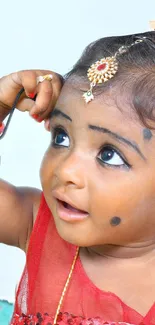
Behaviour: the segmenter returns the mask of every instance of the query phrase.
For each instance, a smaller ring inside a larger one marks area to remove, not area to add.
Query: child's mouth
[[[71,222],[76,221],[80,221],[88,217],[89,213],[75,208],[73,207],[69,204],[65,202],[58,199],[57,200],[57,212],[60,218],[61,219]]]

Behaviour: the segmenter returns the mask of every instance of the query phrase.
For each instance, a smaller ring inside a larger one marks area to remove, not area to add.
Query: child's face
[[[145,134],[150,131],[119,111],[115,104],[108,104],[103,97],[97,97],[87,105],[84,101],[81,92],[67,82],[63,88],[57,103],[55,113],[51,120],[51,124],[53,143],[49,147],[44,158],[41,170],[41,178],[44,194],[49,207],[53,214],[56,226],[60,236],[67,241],[80,246],[88,246],[109,244],[120,245],[127,243],[133,243],[154,240],[155,233],[155,140],[152,131],[152,137]],[[59,210],[59,204],[54,194],[56,194],[64,196],[68,203],[81,210],[87,211],[84,218],[76,220],[69,218],[67,221],[62,219]],[[128,108],[124,107],[124,113]]]

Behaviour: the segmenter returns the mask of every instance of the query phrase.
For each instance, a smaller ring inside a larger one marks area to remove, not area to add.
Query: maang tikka
[[[128,49],[138,43],[143,42],[146,37],[143,37],[138,39],[130,45],[128,46],[121,46],[114,55],[115,56],[107,57],[103,58],[91,65],[87,72],[87,76],[90,82],[90,88],[85,92],[84,93],[82,97],[83,97],[86,103],[88,103],[94,99],[93,90],[94,87],[98,84],[104,83],[114,77],[118,70],[118,64],[117,57],[122,54],[128,51]]]

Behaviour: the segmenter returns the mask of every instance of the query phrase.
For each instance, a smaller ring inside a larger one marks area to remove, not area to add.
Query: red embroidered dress
[[[14,313],[11,324],[15,325],[19,324],[24,325],[48,325],[52,324],[58,304],[76,252],[76,247],[66,242],[58,235],[52,215],[46,203],[43,194],[36,221],[31,236],[27,256],[26,265],[19,286],[17,293]],[[78,258],[61,308],[61,312],[58,318],[57,323],[61,325],[65,324],[76,325],[97,325],[106,324],[115,325],[119,324],[122,325],[128,323],[136,325],[144,324],[147,325],[155,325],[155,302],[153,305],[145,317],[144,317],[121,301],[121,299],[111,292],[106,292],[102,291],[95,286],[87,276],[84,270],[79,257]]]

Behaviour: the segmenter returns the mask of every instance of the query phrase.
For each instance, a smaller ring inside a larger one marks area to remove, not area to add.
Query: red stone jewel
[[[97,68],[98,71],[105,70],[106,66],[107,68],[107,63],[102,63],[104,64],[100,64]]]

